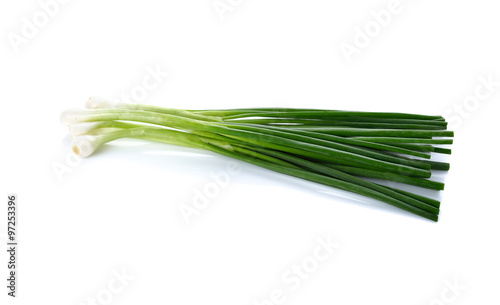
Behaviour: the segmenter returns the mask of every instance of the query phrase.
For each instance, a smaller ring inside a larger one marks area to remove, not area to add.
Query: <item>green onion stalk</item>
[[[68,126],[73,139],[71,146],[74,153],[82,157],[90,156],[106,143],[123,138],[132,138],[165,143],[209,151],[246,162],[280,173],[358,194],[381,201],[433,221],[438,221],[440,202],[434,199],[373,182],[369,178],[398,182],[436,191],[445,189],[443,183],[431,180],[432,170],[449,170],[449,163],[431,161],[431,153],[450,154],[452,150],[441,145],[452,145],[453,132],[446,130],[447,122],[440,116],[387,112],[367,112],[318,109],[276,108],[262,108],[199,110],[184,110],[137,104],[114,104],[105,99],[93,97],[86,102],[86,109],[68,110],[61,115],[61,124]]]

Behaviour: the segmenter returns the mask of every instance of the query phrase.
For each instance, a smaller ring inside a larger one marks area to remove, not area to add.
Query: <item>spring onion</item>
[[[88,157],[108,142],[123,138],[133,138],[172,144],[210,151],[288,175],[348,191],[381,201],[434,221],[438,220],[440,204],[437,200],[374,182],[365,178],[375,178],[388,181],[394,181],[432,190],[444,190],[444,184],[430,179],[434,170],[449,170],[449,163],[430,160],[432,153],[450,154],[452,150],[441,146],[452,144],[453,132],[446,130],[447,122],[440,116],[387,112],[371,112],[286,108],[261,108],[202,110],[186,110],[136,104],[114,104],[105,99],[93,97],[86,102],[86,109],[64,111],[61,117],[61,123],[69,128],[73,137],[72,152],[82,157]]]

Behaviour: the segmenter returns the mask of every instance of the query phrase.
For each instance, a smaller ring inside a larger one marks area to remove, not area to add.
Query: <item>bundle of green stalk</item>
[[[444,171],[449,170],[449,163],[430,161],[431,153],[450,154],[451,150],[441,146],[452,144],[453,131],[446,131],[447,123],[443,117],[417,114],[285,108],[258,108],[211,110],[184,110],[132,104],[112,104],[102,98],[90,98],[86,104],[86,109],[65,111],[61,117],[61,122],[69,128],[73,137],[72,150],[82,157],[87,157],[105,143],[122,138],[134,138],[160,142],[206,150],[256,165],[274,171],[373,198],[434,221],[438,220],[440,201],[374,182],[370,177],[407,184],[438,191],[444,189],[444,184],[430,179],[433,170]]]

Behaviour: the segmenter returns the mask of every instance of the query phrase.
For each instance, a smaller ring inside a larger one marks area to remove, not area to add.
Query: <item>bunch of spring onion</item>
[[[417,114],[285,108],[257,108],[210,110],[185,110],[133,104],[113,104],[104,99],[93,97],[86,102],[86,109],[65,111],[61,116],[62,125],[68,126],[73,137],[72,151],[82,157],[87,157],[105,143],[122,138],[136,138],[207,150],[281,173],[373,198],[434,221],[438,220],[440,201],[371,181],[365,178],[375,178],[398,182],[438,191],[444,189],[444,184],[430,179],[432,170],[445,171],[449,169],[449,163],[430,161],[430,153],[450,154],[451,150],[442,146],[452,144],[453,131],[446,131],[447,123],[443,117]]]

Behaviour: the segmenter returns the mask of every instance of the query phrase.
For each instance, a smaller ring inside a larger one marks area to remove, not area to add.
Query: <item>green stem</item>
[[[338,136],[351,137],[364,137],[368,136],[375,137],[397,137],[420,138],[443,137],[453,137],[453,131],[433,130],[422,130],[378,129],[352,128],[330,127],[319,127],[315,126],[311,127],[305,126],[283,126],[280,128],[285,128],[329,134]]]
[[[331,164],[327,164],[327,166],[331,167],[350,174],[360,176],[374,178],[383,179],[391,181],[400,182],[421,187],[436,190],[444,190],[444,183],[439,182],[435,181],[417,178],[400,175],[396,174],[373,170],[368,169],[364,169],[346,166],[340,165]]]
[[[369,142],[382,143],[403,143],[407,144],[411,143],[430,144],[453,144],[453,140],[451,139],[422,139],[410,138],[388,137],[355,137],[355,140],[356,139]]]

